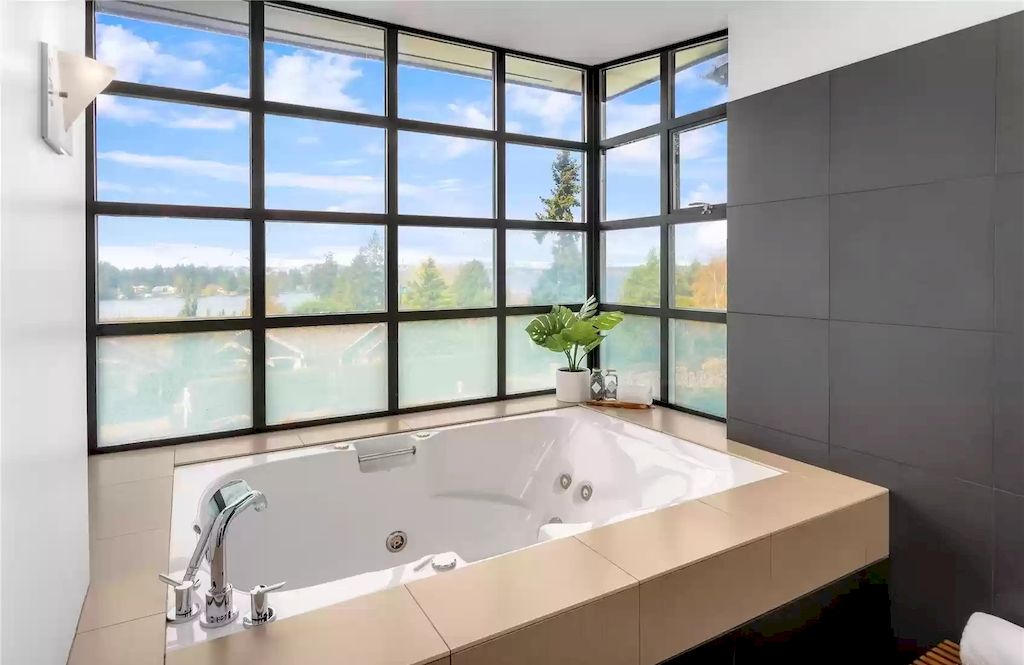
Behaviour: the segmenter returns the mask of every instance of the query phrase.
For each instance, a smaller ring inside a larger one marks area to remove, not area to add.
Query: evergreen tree
[[[581,164],[566,150],[562,150],[557,155],[552,164],[551,171],[554,183],[550,197],[539,197],[544,207],[543,213],[536,213],[537,220],[563,221],[570,222],[574,221],[572,209],[580,206],[579,196],[582,192],[581,171]]]
[[[577,235],[570,233],[556,233],[552,248],[552,263],[541,274],[531,292],[531,301],[537,303],[567,303],[581,301],[586,297],[583,291],[583,257]],[[563,150],[558,153],[551,167],[553,186],[549,197],[539,197],[544,209],[535,215],[538,220],[575,222],[572,209],[581,205],[579,196],[582,192],[581,165],[568,151]],[[549,232],[536,230],[533,235],[538,243],[542,243]]]
[[[631,269],[624,282],[621,302],[629,304],[642,305],[658,305],[660,293],[660,262],[657,250],[652,248],[648,254],[644,263]]]
[[[450,306],[451,301],[448,291],[448,286],[434,259],[430,256],[419,267],[414,278],[403,295],[403,303],[407,308],[416,309],[437,309]]]
[[[473,260],[462,265],[453,281],[451,288],[452,298],[456,307],[485,307],[493,305],[493,293],[491,280],[483,263],[478,260]]]

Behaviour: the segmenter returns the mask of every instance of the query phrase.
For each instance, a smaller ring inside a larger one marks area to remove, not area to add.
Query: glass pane
[[[602,302],[609,303],[655,306],[660,305],[660,230],[657,226],[644,228],[607,231],[602,233],[601,245],[604,264],[602,271]]]
[[[399,324],[399,355],[400,407],[406,407],[495,396],[497,391],[496,350],[496,318],[471,318],[446,320],[403,322]]]
[[[98,198],[104,200],[153,203],[249,207],[249,116],[243,112],[184,104],[102,95],[97,99],[97,174]]]
[[[583,141],[583,71],[520,57],[506,56],[506,131],[510,132],[579,141]]]
[[[104,337],[97,339],[97,390],[98,442],[100,447],[252,427],[252,358],[251,333],[247,331],[225,331],[221,332]]]
[[[725,311],[727,307],[727,220],[675,225],[674,230],[674,250],[673,307]]]
[[[627,315],[617,327],[609,333],[607,338],[599,348],[602,369],[615,369],[619,378],[619,387],[629,384],[650,386],[654,397],[660,399],[660,321],[654,317]]]
[[[726,416],[727,346],[727,328],[726,324],[681,320],[671,320],[670,335],[672,350],[668,401],[694,410],[722,417]]]
[[[96,24],[96,60],[115,67],[117,80],[246,97],[249,91],[248,3],[211,1],[202,3],[104,2],[97,5]]]
[[[99,322],[238,317],[250,315],[250,223],[243,220],[210,220],[100,216],[97,222],[97,264],[96,283]]]
[[[399,132],[399,178],[398,207],[401,214],[489,218],[494,218],[494,143],[490,141],[412,132]]]
[[[267,100],[355,112],[384,114],[384,33],[381,29],[296,10],[284,9],[265,5],[265,94]]]
[[[489,51],[432,39],[400,33],[398,42],[399,54],[398,81],[398,115],[404,118],[479,128],[493,129],[493,54]]]
[[[268,330],[266,334],[266,404],[268,425],[381,411],[386,411],[388,401],[387,340],[386,323],[283,328]]]
[[[555,373],[558,368],[567,366],[564,355],[552,352],[533,343],[525,331],[526,327],[534,317],[530,315],[512,316],[506,318],[506,338],[507,358],[506,393],[511,394],[551,389],[555,388]]]
[[[658,55],[647,59],[603,70],[604,93],[602,107],[603,130],[602,138],[613,137],[631,131],[658,123],[660,119],[660,60]]]
[[[581,204],[583,197],[583,156],[581,152],[513,144],[506,144],[506,219],[580,222],[584,221]]]
[[[303,315],[385,311],[386,305],[385,226],[347,224],[266,222],[266,311],[268,315]]]
[[[727,102],[728,98],[728,40],[722,39],[713,42],[677,51],[674,55],[674,116],[678,117]]]
[[[604,154],[604,220],[617,220],[658,215],[662,213],[660,202],[661,197],[660,136],[654,136],[606,150]]]
[[[398,244],[399,301],[401,310],[431,310],[455,308],[494,307],[494,231],[489,229],[442,228],[426,227],[404,227],[399,229]]]
[[[568,304],[581,303],[586,299],[586,276],[583,232],[513,231],[507,231],[506,297],[508,305]]]
[[[673,138],[673,168],[675,176],[675,208],[682,208],[701,203],[721,204],[727,202],[727,123],[722,121],[695,129],[674,133]]]
[[[266,207],[270,209],[292,209],[343,212],[385,213],[385,129],[379,128],[269,115],[266,119],[266,195]]]

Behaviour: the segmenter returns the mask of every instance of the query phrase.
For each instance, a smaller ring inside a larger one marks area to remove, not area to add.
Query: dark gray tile
[[[994,209],[995,229],[995,312],[996,331],[995,341],[994,449],[993,482],[997,488],[1024,495],[1024,174],[998,176]]]
[[[831,76],[831,135],[830,184],[832,192],[847,192],[992,173],[994,165],[996,46],[996,25],[987,23],[835,70]]]
[[[1019,625],[1024,625],[1024,497],[997,491],[995,495],[994,516],[994,534],[995,546],[993,580],[994,585],[993,608],[997,615]]]
[[[991,333],[840,322],[830,323],[830,443],[979,483],[990,483],[992,461],[992,382],[993,342]]]
[[[996,143],[997,156],[996,161],[997,172],[1004,173],[1024,171],[1024,12],[1019,12],[999,20],[998,27],[996,122],[997,126]]]
[[[729,208],[728,254],[730,258],[729,273],[729,311],[827,319],[829,311],[828,201],[826,196]]]
[[[992,518],[992,490],[979,485],[936,475],[920,469],[832,445],[830,451],[830,466],[834,471],[890,488],[890,590],[893,607],[893,627],[900,641],[929,647],[941,640],[959,635],[971,612],[988,610],[992,605],[991,561],[993,550]]]
[[[728,353],[728,400],[730,417],[819,441],[828,441],[828,323],[822,320],[739,314],[731,314],[729,318]]]
[[[781,455],[821,467],[828,467],[828,444],[764,427],[734,418],[728,418],[727,429],[727,435],[730,439]]]
[[[834,319],[985,330],[992,330],[993,252],[991,211],[994,177],[986,177],[833,196],[830,201],[829,232],[831,271],[831,315]]]
[[[728,187],[730,204],[744,204],[823,195],[828,191],[828,74],[823,74],[741,99],[728,104],[729,133],[728,140]]]

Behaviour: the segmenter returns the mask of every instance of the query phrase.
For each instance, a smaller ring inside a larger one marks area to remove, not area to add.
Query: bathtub
[[[513,551],[777,475],[781,472],[578,406],[521,416],[185,466],[175,469],[169,571],[180,576],[195,546],[197,511],[211,492],[229,480],[243,479],[267,497],[268,510],[244,512],[233,522],[227,541],[227,579],[235,588],[235,604],[243,617],[249,610],[248,588],[285,581],[287,586],[270,597],[278,618],[288,617]],[[167,625],[168,650],[245,630],[239,619],[228,626],[206,631],[198,621]],[[203,593],[208,586],[208,568],[200,571]]]

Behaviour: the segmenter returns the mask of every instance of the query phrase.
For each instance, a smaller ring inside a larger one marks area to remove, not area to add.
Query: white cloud
[[[126,124],[131,125],[157,122],[158,118],[151,108],[134,103],[125,104],[120,98],[107,95],[101,95],[96,99],[97,111],[100,116]]]
[[[222,83],[205,91],[210,93],[244,97],[248,95],[248,87],[239,86],[227,83]]]
[[[163,52],[158,41],[148,41],[119,25],[97,25],[97,59],[116,68],[118,80],[145,82],[158,82],[164,85],[186,85],[201,80],[207,73],[206,65],[200,60],[193,60],[182,58]]]
[[[244,113],[221,110],[207,109],[194,114],[174,113],[172,117],[161,123],[165,127],[183,129],[198,129],[230,131],[246,121]]]
[[[323,162],[326,165],[344,168],[360,165],[364,160],[357,158],[347,158],[345,159],[330,160]]]
[[[705,181],[699,183],[696,187],[688,192],[683,194],[681,204],[685,206],[692,202],[718,202],[726,200],[726,193],[721,187],[716,187]]]
[[[102,94],[97,100],[97,111],[100,116],[126,125],[153,124],[168,128],[230,131],[246,122],[247,116],[243,112],[209,108],[183,112],[183,107],[175,107],[164,113],[157,112],[155,107],[137,100],[126,102],[120,98]]]
[[[479,105],[475,103],[468,103],[464,104],[456,103],[449,103],[446,107],[453,115],[452,123],[464,126],[485,129],[493,129],[493,124],[490,113],[486,111]]]
[[[511,85],[508,89],[508,102],[510,110],[538,118],[544,128],[546,134],[561,135],[563,128],[572,116],[579,120],[581,109],[581,96],[556,91],[544,90],[527,86]],[[521,126],[517,123],[508,123],[507,130],[512,131],[521,131]],[[510,128],[513,124],[517,125],[516,129]]]
[[[300,136],[296,138],[296,143],[300,145],[314,145],[320,143],[320,137],[313,135],[308,135],[306,136]]]
[[[361,112],[367,111],[363,103],[345,92],[345,88],[363,74],[352,57],[338,54],[298,52],[293,54],[275,56],[270,61],[265,85],[268,98],[282,102]]]
[[[200,160],[170,155],[146,155],[121,151],[110,151],[98,154],[99,159],[106,160],[138,168],[167,170],[229,182],[248,182],[249,176],[249,166],[229,164],[212,160]]]
[[[606,163],[608,172],[626,175],[650,175],[659,169],[659,161],[660,139],[656,136],[634,142],[609,150],[606,154]]]
[[[150,267],[159,265],[168,266],[187,264],[203,266],[249,267],[249,257],[247,252],[232,250],[224,247],[199,245],[190,243],[148,243],[144,245],[102,245],[100,260],[110,263],[121,269],[141,267]]]
[[[301,254],[296,253],[286,255],[279,253],[267,256],[267,267],[273,270],[287,270],[322,263],[326,254],[332,254],[335,260],[341,264],[348,264],[356,257],[361,247],[360,245],[323,245],[311,247]]]
[[[611,101],[606,103],[605,115],[606,119],[606,136],[613,137],[631,131],[658,123],[660,119],[660,104],[632,104],[616,101]]]

